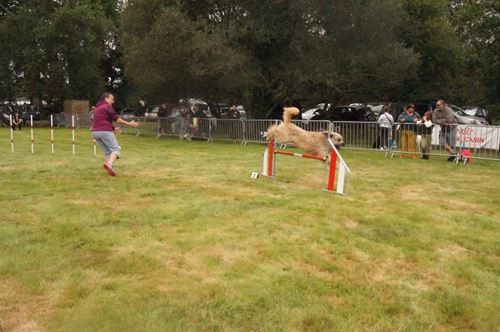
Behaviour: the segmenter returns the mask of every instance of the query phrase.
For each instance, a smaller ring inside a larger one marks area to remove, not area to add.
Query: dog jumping
[[[274,140],[282,144],[292,144],[296,146],[305,153],[318,156],[325,158],[328,156],[328,138],[330,137],[333,143],[338,150],[344,145],[343,137],[339,134],[335,132],[331,132],[327,131],[323,132],[313,132],[307,131],[299,127],[292,123],[292,118],[300,113],[299,109],[292,107],[285,107],[283,114],[283,122],[278,125],[274,125],[268,128],[267,132],[265,136],[268,142]]]

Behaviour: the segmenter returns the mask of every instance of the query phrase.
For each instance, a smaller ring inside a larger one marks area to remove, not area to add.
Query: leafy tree
[[[1,52],[0,61],[1,82],[3,97],[12,98],[14,95],[5,92],[15,91],[16,96],[27,96],[35,101],[46,100],[50,102],[70,98],[93,98],[104,89],[106,82],[101,65],[106,56],[105,45],[112,23],[105,15],[105,9],[101,4],[89,1],[18,1],[10,3],[9,11],[4,11],[0,17],[0,35],[6,42],[8,51]]]

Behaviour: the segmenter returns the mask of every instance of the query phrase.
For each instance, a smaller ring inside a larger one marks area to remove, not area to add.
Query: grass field
[[[102,158],[93,156],[89,131],[78,131],[76,156],[71,155],[69,130],[57,130],[56,154],[51,156],[47,130],[37,132],[36,153],[31,156],[28,131],[16,132],[16,153],[11,155],[7,128],[0,128],[0,331],[166,331],[170,330],[335,331],[428,331],[469,330],[496,331],[500,325],[500,198],[499,194],[500,164],[476,161],[466,166],[448,164],[444,159],[422,160],[385,159],[379,152],[342,151],[352,171],[348,195],[339,196],[321,192],[325,172],[320,162],[279,156],[278,179],[250,180],[250,172],[259,170],[264,146],[181,141],[121,135],[122,159],[116,163],[117,178],[109,177],[102,168]]]

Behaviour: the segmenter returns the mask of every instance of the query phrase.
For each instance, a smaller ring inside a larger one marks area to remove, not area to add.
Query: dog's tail
[[[283,117],[283,121],[286,123],[290,123],[293,117],[294,116],[300,114],[300,110],[298,108],[292,107],[284,107]]]

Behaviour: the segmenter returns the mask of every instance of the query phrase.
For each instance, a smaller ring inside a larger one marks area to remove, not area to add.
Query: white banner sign
[[[476,126],[458,125],[456,132],[456,147],[461,147],[462,145],[467,148],[481,148],[497,150],[500,148],[500,127],[492,126]],[[439,125],[434,127],[432,138],[432,145],[439,145],[439,137],[441,129]]]

